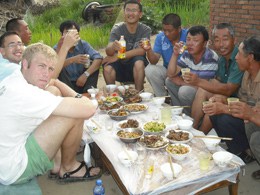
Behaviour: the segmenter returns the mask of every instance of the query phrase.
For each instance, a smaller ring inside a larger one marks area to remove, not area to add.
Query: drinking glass
[[[136,146],[136,150],[138,154],[138,161],[139,163],[143,163],[144,160],[146,156],[146,149],[144,145],[145,144],[139,143],[137,143]]]
[[[171,108],[169,107],[165,107],[161,108],[161,122],[162,122],[166,125],[171,124],[172,121],[171,116]]]
[[[205,171],[209,169],[210,159],[210,154],[206,152],[202,152],[201,153],[200,152],[198,157],[199,161],[199,164],[200,170]]]

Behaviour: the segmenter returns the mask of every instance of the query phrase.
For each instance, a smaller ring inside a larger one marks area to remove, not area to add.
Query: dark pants
[[[86,93],[88,89],[89,89],[93,86],[95,88],[97,88],[98,77],[99,75],[99,70],[96,71],[88,77],[86,82],[84,86],[83,87],[79,87],[76,85],[76,81],[71,81],[67,72],[66,69],[62,69],[62,70],[58,78],[60,78],[58,79],[66,84],[78,93]]]
[[[224,114],[220,114],[222,115],[215,115],[210,117],[213,127],[216,131],[219,137],[230,137],[234,139],[230,141],[226,141],[227,146],[229,151],[235,154],[239,154],[247,149],[249,149],[249,145],[247,137],[245,131],[245,125],[243,120],[238,118],[236,118],[230,115]]]

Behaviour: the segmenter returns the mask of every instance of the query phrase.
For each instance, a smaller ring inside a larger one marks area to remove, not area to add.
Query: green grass
[[[59,25],[66,20],[74,20],[81,26],[80,37],[84,40],[88,41],[95,49],[104,48],[107,44],[109,39],[110,31],[115,21],[115,18],[110,18],[109,23],[99,26],[95,26],[92,24],[88,24],[82,19],[81,15],[83,9],[90,0],[61,0],[60,6],[50,9],[49,9],[42,14],[37,16],[32,16],[29,12],[26,16],[25,19],[28,23],[32,31],[32,43],[40,41],[51,46],[57,43],[60,38]],[[182,20],[183,27],[188,27],[199,24],[208,27],[209,23],[209,0],[142,0],[144,15],[141,22],[148,24],[153,29],[153,33],[157,33],[161,28],[161,21],[164,16],[169,13],[175,13],[179,14]],[[101,4],[107,4],[118,3],[120,0],[100,0]]]

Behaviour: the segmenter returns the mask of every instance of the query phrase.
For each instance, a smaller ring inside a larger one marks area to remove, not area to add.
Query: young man
[[[192,26],[188,31],[186,41],[187,51],[186,49],[179,60],[178,59],[183,43],[176,43],[174,47],[174,52],[169,63],[167,73],[166,85],[172,100],[172,104],[178,106],[191,106],[194,98],[197,91],[197,87],[191,86],[185,82],[181,76],[181,68],[189,68],[192,73],[197,74],[199,78],[206,79],[210,79],[214,78],[217,70],[217,65],[218,57],[216,53],[212,50],[207,47],[207,44],[209,37],[208,33],[205,27],[201,26]],[[186,114],[190,115],[190,109],[186,108],[183,110]]]
[[[0,116],[0,132],[1,136],[0,153],[1,157],[0,166],[0,183],[6,185],[23,183],[29,180],[36,175],[42,174],[51,169],[60,176],[59,181],[62,182],[81,181],[99,177],[100,175],[100,168],[86,167],[85,163],[81,163],[76,160],[76,155],[81,139],[84,119],[87,119],[93,115],[96,109],[89,99],[78,94],[76,92],[57,80],[50,81],[53,75],[57,58],[56,52],[51,48],[43,44],[39,43],[28,46],[23,55],[22,62],[22,71],[18,70],[1,81],[0,84],[1,93],[0,98],[0,107],[1,111]],[[45,90],[48,88],[54,88],[62,95],[67,97],[56,96]],[[61,161],[53,164],[52,160],[60,149],[61,153]]]
[[[107,57],[105,57],[103,61],[104,69],[104,77],[107,84],[113,84],[117,81],[122,82],[135,82],[135,88],[139,91],[143,90],[144,86],[144,80],[145,74],[144,70],[148,62],[145,56],[145,50],[138,46],[142,38],[146,38],[150,39],[151,29],[147,26],[139,22],[139,21],[142,16],[142,5],[138,1],[134,0],[128,0],[124,5],[124,12],[125,22],[120,23],[115,25],[112,30],[110,36],[109,44],[106,48]],[[121,46],[118,40],[119,40],[121,35],[123,35],[126,42],[126,50],[125,59],[119,59],[117,56],[117,52],[120,50]]]
[[[186,43],[187,30],[181,28],[181,19],[177,14],[171,13],[165,16],[162,21],[163,32],[159,33],[156,37],[153,50],[152,49],[150,43],[145,48],[142,43],[142,48],[146,51],[147,57],[150,63],[145,69],[145,75],[147,79],[151,85],[153,89],[155,96],[165,96],[168,94],[165,88],[165,81],[167,73],[168,64],[174,51],[173,49],[175,44],[181,41],[184,43]],[[163,60],[163,65],[157,64],[161,56]]]
[[[242,80],[243,74],[239,69],[235,59],[238,49],[235,45],[235,35],[234,28],[230,24],[226,23],[220,23],[214,27],[212,34],[214,48],[220,56],[218,63],[218,70],[216,76],[216,78],[209,81],[204,79],[199,78],[196,74],[188,74],[184,76],[184,78],[188,84],[198,87],[198,90],[194,99],[192,106],[192,111],[191,115],[194,120],[193,127],[201,130],[206,134],[211,129],[210,120],[207,118],[205,118],[199,128],[199,124],[204,115],[202,108],[202,103],[210,99],[214,99],[214,95],[222,95],[227,97],[232,96],[236,96],[239,87]]]
[[[253,132],[251,128],[245,130],[245,126],[244,119],[246,123],[248,120],[258,125],[260,124],[257,122],[259,114],[255,115],[253,111],[248,114],[248,106],[244,103],[249,103],[248,101],[254,100],[255,104],[259,100],[260,96],[260,56],[259,52],[260,48],[260,36],[253,36],[245,40],[239,45],[238,52],[235,58],[241,71],[245,71],[241,85],[241,87],[239,90],[238,96],[241,102],[237,103],[231,103],[230,105],[224,104],[221,102],[215,102],[207,105],[203,107],[204,114],[210,115],[210,119],[214,128],[219,136],[228,137],[234,138],[232,139],[234,140],[226,142],[229,151],[239,156],[243,159],[245,163],[251,163],[254,159],[249,149],[249,145],[246,134],[247,133],[253,153],[259,162],[259,141],[258,136],[254,137]],[[258,134],[256,130],[255,136]],[[259,109],[253,108],[256,109],[259,113]]]
[[[6,31],[11,31],[15,32],[21,37],[22,41],[26,46],[30,43],[32,34],[30,29],[27,23],[21,18],[12,18],[14,19],[10,19],[6,24]]]
[[[66,58],[63,68],[58,78],[65,83],[70,86],[79,93],[86,93],[89,88],[93,87],[97,88],[98,77],[99,73],[99,69],[102,61],[102,57],[97,51],[92,48],[90,44],[83,40],[79,40],[77,44],[69,49]],[[62,38],[71,30],[76,30],[79,34],[80,26],[76,22],[72,21],[66,21],[60,24],[60,31]],[[84,63],[85,65],[88,60],[92,62],[88,68],[84,68]],[[62,45],[55,45],[55,50]],[[89,55],[89,60],[87,56],[87,55]]]

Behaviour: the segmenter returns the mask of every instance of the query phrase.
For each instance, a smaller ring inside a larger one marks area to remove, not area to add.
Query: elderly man
[[[214,97],[221,95],[228,97],[231,96],[236,96],[239,87],[243,76],[243,72],[239,70],[238,66],[235,59],[238,49],[235,45],[235,35],[234,28],[230,24],[226,23],[220,23],[213,28],[212,35],[215,50],[219,53],[220,57],[218,64],[218,70],[215,79],[207,80],[199,78],[196,74],[188,74],[184,75],[184,80],[190,85],[198,87],[198,90],[194,99],[192,106],[192,111],[191,115],[194,120],[193,127],[201,130],[205,133],[208,133],[212,126],[210,122],[209,118],[205,117],[200,127],[199,124],[204,115],[202,108],[203,102],[209,100],[209,99],[214,100]]]
[[[145,74],[144,70],[148,62],[145,56],[145,50],[139,46],[139,42],[140,42],[142,38],[146,38],[150,39],[151,29],[147,26],[139,22],[139,21],[142,16],[142,5],[135,0],[128,0],[124,5],[124,12],[125,22],[120,23],[115,25],[112,30],[110,36],[110,42],[106,48],[107,57],[105,57],[103,61],[104,69],[103,75],[107,84],[113,84],[117,81],[122,82],[135,82],[135,88],[139,91],[143,90],[144,86],[144,80]],[[117,52],[121,49],[121,45],[118,40],[119,40],[121,35],[123,35],[126,42],[126,51],[124,60],[117,57]]]
[[[76,155],[81,139],[84,119],[87,119],[93,115],[96,109],[89,99],[78,94],[76,92],[57,80],[49,81],[52,78],[57,60],[57,54],[53,49],[43,44],[39,43],[28,46],[23,55],[22,62],[22,71],[17,70],[12,74],[4,78],[0,83],[1,94],[0,99],[0,107],[1,111],[0,116],[0,132],[1,136],[0,153],[1,157],[0,166],[0,183],[6,185],[23,183],[29,180],[36,175],[44,174],[47,170],[52,169],[59,175],[59,183],[81,181],[92,179],[99,177],[101,172],[99,168],[87,167],[84,162],[81,163],[76,160]],[[49,87],[54,88],[66,97],[55,96],[46,90],[41,90]],[[61,162],[53,164],[52,160],[60,149],[61,153]]]
[[[168,94],[165,87],[165,81],[167,73],[168,64],[174,51],[173,49],[175,44],[181,41],[184,43],[186,42],[187,31],[186,29],[182,29],[181,24],[181,19],[177,14],[171,13],[164,16],[162,22],[162,26],[163,32],[159,33],[156,37],[153,50],[152,49],[149,43],[146,47],[143,43],[142,48],[146,51],[147,57],[150,63],[145,69],[145,74],[147,79],[151,85],[153,89],[155,96],[165,96]],[[161,56],[163,60],[163,65],[157,64]]]
[[[255,116],[253,111],[248,116],[248,107],[245,103],[251,106],[252,100],[255,102],[259,101],[260,95],[260,56],[259,52],[260,48],[260,37],[252,36],[242,42],[239,46],[239,50],[235,58],[241,71],[245,71],[241,85],[238,95],[241,101],[237,103],[230,103],[230,105],[223,104],[222,102],[215,102],[207,105],[202,108],[206,115],[210,115],[210,119],[214,128],[219,136],[228,137],[232,137],[234,140],[226,142],[229,151],[241,157],[244,161],[246,163],[252,162],[254,159],[249,149],[249,144],[246,136],[244,120],[248,120],[254,123],[259,124],[255,122],[258,115]],[[251,149],[259,162],[259,141],[258,136],[254,137],[254,132],[250,127],[246,127],[250,129],[246,129],[250,141]],[[255,135],[259,134],[255,130]]]
[[[203,79],[210,79],[214,78],[217,70],[217,65],[218,57],[216,53],[212,50],[207,47],[207,43],[209,38],[208,32],[204,26],[192,26],[188,31],[186,41],[187,51],[186,49],[178,61],[178,57],[183,47],[183,43],[176,43],[174,48],[174,52],[169,63],[167,73],[168,77],[166,80],[166,85],[172,100],[172,104],[178,106],[191,106],[194,98],[197,91],[197,87],[189,85],[188,83],[183,80],[183,75],[180,74],[182,68],[187,68],[192,73],[185,73],[188,74],[195,74],[199,77]],[[186,114],[190,115],[190,109],[186,108],[183,110]]]

